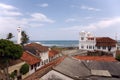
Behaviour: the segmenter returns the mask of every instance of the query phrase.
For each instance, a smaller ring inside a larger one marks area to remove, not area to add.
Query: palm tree
[[[12,33],[8,33],[7,38],[5,38],[9,40],[14,37]]]
[[[21,40],[21,45],[25,45],[24,44],[29,42],[29,38],[25,31],[22,31],[21,34],[22,35]]]

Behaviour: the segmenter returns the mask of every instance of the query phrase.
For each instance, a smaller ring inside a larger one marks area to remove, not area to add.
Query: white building
[[[37,70],[42,67],[42,63],[40,58],[37,56],[36,56],[33,54],[27,51],[24,51],[22,55],[21,60],[25,61],[28,65],[29,63],[29,70],[28,75],[33,73]]]
[[[31,43],[29,44],[28,44],[24,46],[24,50],[28,51],[37,56],[41,59],[42,64],[44,65],[48,63],[49,63],[49,58],[48,54],[49,50],[48,47],[42,45],[37,43]]]
[[[79,49],[92,51],[96,50],[108,52],[115,52],[117,49],[117,42],[114,40],[108,37],[96,37],[92,34],[89,32],[81,31],[83,32],[80,32],[79,36],[80,34],[79,45]]]

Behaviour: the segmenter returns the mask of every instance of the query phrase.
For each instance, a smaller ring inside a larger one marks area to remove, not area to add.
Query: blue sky
[[[120,32],[119,34],[120,26],[120,0],[0,0],[0,36],[1,38],[5,38],[7,33],[11,32],[15,35],[14,39],[18,38],[17,37],[17,27],[21,26],[20,27],[29,35],[31,41],[32,40],[78,40],[79,38],[79,32],[85,30],[83,31],[88,31],[93,33],[96,36],[106,36],[114,38],[117,33],[117,38],[120,39]]]

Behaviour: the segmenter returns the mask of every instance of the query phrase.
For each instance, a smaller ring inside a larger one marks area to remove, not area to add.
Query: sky
[[[107,37],[105,36],[115,39],[115,35],[120,41],[120,32],[119,34],[120,28],[120,0],[0,0],[0,38],[6,38],[7,34],[12,32],[15,37],[12,39],[16,40],[17,38],[17,28],[20,27],[29,35],[31,41],[32,40],[79,40],[79,32],[83,31],[87,31],[92,33],[96,36],[102,36]]]

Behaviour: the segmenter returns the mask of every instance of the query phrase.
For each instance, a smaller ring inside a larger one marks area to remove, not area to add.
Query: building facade
[[[80,32],[79,36],[80,34],[79,45],[79,49],[83,50],[94,51],[95,50],[109,52],[115,52],[117,49],[117,44],[116,40],[114,40],[108,37],[95,37],[94,35],[89,32],[81,31],[83,32]]]
[[[24,50],[27,51],[28,51],[37,56],[41,59],[42,64],[44,65],[48,63],[49,63],[49,58],[48,54],[49,50],[48,47],[42,45],[37,43],[28,43],[30,44],[26,44],[24,47]]]

